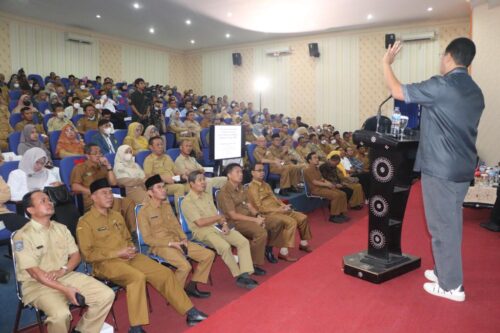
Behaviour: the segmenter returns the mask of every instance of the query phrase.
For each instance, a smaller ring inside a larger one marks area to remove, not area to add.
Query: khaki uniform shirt
[[[138,216],[138,222],[144,242],[151,247],[167,247],[169,242],[179,242],[187,238],[183,231],[179,222],[173,212],[169,203],[163,201],[158,207],[153,201],[148,199],[140,210]]]
[[[80,218],[77,228],[77,236],[81,252],[86,261],[93,264],[93,268],[96,275],[99,275],[99,264],[105,264],[106,260],[119,258],[117,252],[127,247],[134,246],[132,239],[124,220],[121,214],[112,210],[108,210],[107,216],[102,214],[93,206],[89,211]]]
[[[260,182],[256,180],[252,180],[248,187],[248,198],[250,202],[259,212],[263,214],[272,213],[277,211],[281,208],[285,204],[277,198],[274,193],[269,184],[265,182]]]
[[[260,163],[262,163],[262,159],[267,158],[265,159],[269,158],[269,154],[267,149],[263,147],[259,146],[258,145],[255,149],[253,154],[256,161]]]
[[[177,171],[174,162],[169,155],[165,154],[158,156],[152,153],[152,154],[148,155],[144,161],[143,168],[147,178],[157,174],[164,177],[174,177]]]
[[[295,149],[305,161],[307,156],[311,151],[309,146],[304,147],[300,145],[295,148]]]
[[[89,189],[91,183],[96,180],[103,178],[107,178],[107,170],[105,166],[101,166],[94,164],[88,160],[82,163],[77,165],[72,171],[70,181],[71,184],[76,183],[80,184],[85,187]],[[85,210],[86,210],[94,203],[88,194],[83,194],[83,199]]]
[[[208,226],[200,227],[193,223],[201,218],[212,217],[218,215],[217,210],[214,204],[213,200],[212,195],[205,192],[198,194],[191,190],[184,199],[182,203],[182,211],[191,230],[194,234],[205,231],[213,231],[217,232],[213,226]]]
[[[213,120],[211,119],[203,118],[201,122],[200,123],[201,128],[207,128],[211,126],[212,124],[213,126]]]
[[[303,171],[304,173],[304,178],[308,185],[310,189],[311,194],[312,193],[317,190],[321,189],[321,187],[317,185],[313,184],[313,180],[323,180],[323,178],[319,170],[316,166],[310,165]]]
[[[191,121],[187,119],[184,122],[184,123],[188,130],[199,135],[202,129],[199,123],[195,121]]]
[[[204,171],[204,168],[197,162],[195,158],[190,156],[186,157],[181,154],[176,158],[175,165],[179,173],[183,174],[187,172],[188,173],[193,171],[198,170]]]
[[[29,124],[30,124],[34,125],[37,131],[37,133],[41,134],[45,134],[45,131],[42,124],[36,124],[32,121],[28,122],[27,120],[22,120],[16,124],[14,129],[15,129],[16,132],[19,132],[23,131],[24,127]]]
[[[77,129],[79,133],[84,133],[88,131],[89,130],[97,130],[98,128],[98,122],[99,120],[97,116],[96,117],[95,115],[94,120],[90,120],[86,117],[83,117],[77,121]]]
[[[236,187],[228,181],[220,190],[217,200],[218,206],[223,213],[230,222],[234,222],[234,220],[231,220],[227,214],[231,211],[247,216],[253,216],[253,215],[248,206],[249,200],[247,195],[247,191],[241,184]]]
[[[69,124],[73,126],[74,128],[74,124],[68,119],[64,118],[65,119],[60,119],[56,117],[52,117],[48,122],[47,125],[48,132],[56,131],[58,130],[62,130],[63,127]]]
[[[280,148],[282,147],[276,147],[273,145],[267,149],[268,154],[267,158],[271,157],[274,159],[286,160],[285,159],[285,158],[287,154]]]

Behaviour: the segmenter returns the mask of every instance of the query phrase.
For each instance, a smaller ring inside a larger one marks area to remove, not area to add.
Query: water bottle
[[[395,108],[392,115],[391,122],[392,120],[391,129],[391,135],[397,137],[398,137],[400,133],[400,129],[401,113],[399,109],[399,107],[395,107]]]

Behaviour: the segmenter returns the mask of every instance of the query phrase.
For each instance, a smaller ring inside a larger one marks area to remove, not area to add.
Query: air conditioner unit
[[[281,47],[283,48],[269,49],[268,49],[265,51],[266,55],[270,56],[279,57],[279,56],[291,54],[293,50],[292,49],[291,47]]]
[[[91,45],[94,41],[91,37],[77,34],[66,32],[65,35],[65,41],[73,42],[77,43],[86,44]]]
[[[436,36],[435,30],[430,32],[428,32],[409,34],[405,34],[401,35],[400,40],[403,41],[407,42],[412,41],[433,40],[434,40]]]

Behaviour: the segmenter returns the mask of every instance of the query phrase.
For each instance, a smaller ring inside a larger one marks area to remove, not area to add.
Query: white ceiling
[[[470,4],[465,0],[136,0],[0,0],[0,11],[13,14],[133,40],[155,44],[178,50],[187,50],[217,47],[321,32],[372,27],[416,21],[448,19],[468,16],[470,12]],[[141,9],[133,9],[133,2],[139,2]],[[184,23],[188,18],[192,21],[191,26]],[[152,26],[155,30],[154,35],[148,32]],[[366,19],[369,14],[373,15],[373,19]],[[427,7],[432,7],[433,11],[428,11]],[[195,39],[195,45],[189,42]],[[97,14],[101,15],[100,19],[96,18]],[[232,36],[226,39],[228,33]]]

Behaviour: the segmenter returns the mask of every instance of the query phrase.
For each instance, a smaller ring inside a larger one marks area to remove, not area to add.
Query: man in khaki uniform
[[[74,240],[69,231],[65,226],[49,219],[54,213],[54,207],[48,196],[41,191],[34,191],[26,194],[23,198],[23,204],[28,215],[32,218],[26,225],[17,232],[14,238],[14,254],[16,262],[16,276],[21,285],[24,304],[32,304],[44,312],[47,316],[48,333],[55,333],[68,332],[70,326],[71,316],[68,304],[79,305],[75,294],[80,293],[85,299],[88,309],[84,314],[73,332],[99,333],[115,298],[114,292],[108,287],[91,277],[81,273],[72,271],[80,264],[80,254]]]
[[[285,161],[287,153],[287,146],[284,150],[281,146],[281,140],[279,134],[272,134],[272,146],[266,149],[266,142],[265,138],[261,136],[256,141],[257,146],[254,152],[254,156],[257,162],[262,163],[269,163],[270,167],[270,173],[280,174],[280,194],[285,196],[290,194],[288,192],[299,192],[296,186],[300,183],[301,175],[301,167]]]
[[[249,242],[246,238],[233,228],[230,228],[223,215],[218,215],[216,207],[215,207],[212,194],[206,192],[207,183],[205,177],[201,171],[196,170],[189,174],[188,179],[191,189],[183,201],[181,206],[183,214],[193,234],[194,238],[209,245],[215,249],[229,269],[238,286],[243,288],[252,289],[259,284],[248,276],[254,272]],[[239,266],[232,253],[231,246],[236,247],[239,261]]]
[[[176,267],[175,274],[180,286],[186,286],[185,290],[188,295],[199,298],[206,298],[210,296],[210,292],[205,292],[198,290],[196,282],[207,283],[210,272],[215,256],[214,252],[188,240],[182,229],[180,224],[173,212],[170,204],[166,201],[167,195],[165,188],[165,183],[159,175],[154,175],[146,180],[145,184],[150,198],[145,202],[138,215],[138,222],[144,242],[150,246],[150,251],[154,254],[166,259],[169,263]],[[194,271],[190,282],[186,285],[187,278],[192,269],[191,265],[187,259],[188,258],[192,259],[198,263]],[[184,252],[183,247],[188,251]]]
[[[79,133],[83,135],[89,130],[97,130],[98,128],[99,117],[96,114],[94,106],[91,104],[86,104],[84,107],[84,116],[78,120],[77,125],[77,129]]]
[[[52,131],[62,130],[63,127],[69,124],[70,125],[74,127],[74,125],[71,121],[70,119],[66,118],[64,111],[64,107],[63,105],[58,103],[54,107],[53,113],[53,117],[48,120],[47,124],[48,132],[54,132]]]
[[[311,194],[329,199],[330,201],[330,216],[329,221],[335,223],[343,223],[349,220],[349,218],[343,214],[347,211],[347,195],[339,189],[331,182],[323,178],[319,170],[319,159],[316,153],[312,152],[306,157],[309,167],[304,170],[304,177]]]
[[[178,172],[186,177],[193,171],[199,171],[204,173],[204,168],[197,162],[195,158],[190,155],[193,149],[193,143],[187,140],[180,141],[180,154],[177,158],[175,162],[176,167]],[[207,193],[212,194],[212,188],[220,188],[224,186],[227,181],[227,177],[206,177],[206,182],[207,184],[206,189]]]
[[[311,153],[311,149],[309,145],[308,144],[308,139],[305,137],[301,136],[298,140],[298,145],[296,148],[297,154],[298,152],[305,161],[308,154]]]
[[[143,168],[147,178],[155,175],[159,175],[164,183],[168,195],[174,195],[175,199],[175,207],[177,207],[179,197],[183,196],[189,189],[188,185],[180,183],[182,181],[186,182],[187,176],[182,175],[180,180],[176,181],[174,178],[180,174],[176,169],[174,162],[169,155],[165,153],[164,142],[160,136],[149,138],[149,148],[152,153],[145,158]]]
[[[103,178],[95,181],[90,185],[91,196],[94,203],[90,211],[80,218],[77,229],[78,242],[83,256],[86,261],[93,264],[93,272],[96,276],[107,279],[126,288],[128,314],[132,333],[143,332],[142,325],[149,325],[149,318],[146,291],[146,282],[150,283],[169,303],[181,315],[187,314],[187,323],[191,326],[203,320],[208,317],[195,308],[177,281],[172,271],[144,255],[137,253],[122,216],[117,212],[111,210],[113,203],[113,193],[107,180]]]
[[[357,182],[356,178],[345,176],[343,174],[337,167],[340,162],[340,155],[332,155],[328,161],[319,167],[320,172],[323,178],[328,181],[334,184],[336,188],[346,193],[349,204],[349,206],[353,209],[359,210],[362,209],[364,201],[364,195],[362,186]]]
[[[85,144],[84,151],[87,158],[85,162],[78,164],[72,171],[70,180],[72,192],[83,195],[84,211],[87,212],[93,204],[90,194],[90,184],[97,179],[106,178],[111,185],[114,186],[118,184],[112,168],[108,161],[103,155],[98,145],[93,143]],[[123,198],[114,198],[113,210],[119,212],[124,216],[130,231],[135,231],[135,211],[134,213],[135,203],[130,199],[125,197]]]
[[[283,228],[281,221],[269,221],[259,214],[256,208],[251,205],[247,196],[247,190],[242,187],[243,177],[242,167],[239,164],[233,163],[227,166],[225,170],[229,181],[226,184],[220,191],[217,198],[219,208],[228,219],[230,223],[235,224],[236,230],[250,240],[250,244],[253,262],[256,275],[261,274],[266,274],[264,270],[256,265],[264,265],[264,257],[267,257],[268,261],[272,263],[278,263],[272,252],[273,246],[278,246],[280,241],[280,234]]]
[[[22,120],[16,124],[14,128],[16,132],[20,132],[23,131],[24,127],[29,124],[30,124],[34,125],[37,131],[37,133],[45,135],[45,131],[42,124],[35,124],[33,120],[34,115],[33,112],[32,108],[28,107],[25,107],[20,110]]]
[[[288,249],[295,247],[295,230],[298,228],[301,241],[298,249],[308,253],[313,251],[307,241],[312,238],[309,224],[306,215],[299,212],[294,211],[290,205],[285,205],[281,200],[277,199],[269,184],[264,181],[264,167],[262,163],[256,163],[252,168],[252,181],[248,188],[248,197],[251,204],[265,217],[266,221],[280,221],[283,225],[282,237],[283,245],[278,256],[279,259],[290,262],[297,261],[297,259],[289,255]]]

